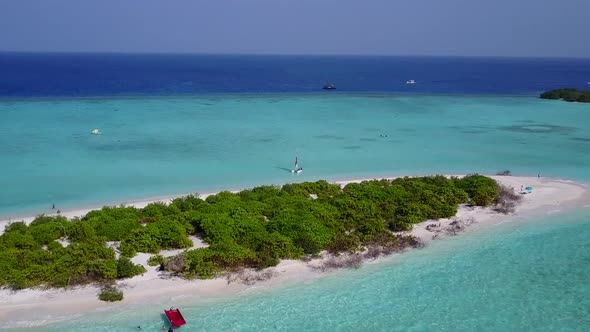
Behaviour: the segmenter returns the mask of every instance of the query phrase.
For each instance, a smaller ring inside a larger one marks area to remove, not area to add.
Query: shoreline
[[[268,280],[256,282],[254,287],[238,281],[229,283],[227,278],[222,277],[208,280],[185,280],[177,277],[165,278],[151,266],[147,266],[146,261],[152,255],[140,253],[133,258],[133,262],[145,264],[148,271],[143,275],[116,282],[124,291],[124,301],[112,303],[101,302],[97,298],[98,287],[91,285],[69,289],[30,289],[14,292],[4,289],[0,290],[0,328],[40,326],[61,320],[74,318],[85,313],[121,309],[150,304],[165,307],[190,300],[194,303],[195,299],[201,301],[243,294],[252,290],[267,289],[293,282],[302,283],[308,280],[329,276],[331,272],[319,272],[311,266],[322,261],[315,259],[310,262],[294,260],[282,260],[278,266],[271,268],[273,277]],[[517,207],[515,213],[505,215],[493,211],[489,208],[476,208],[460,206],[455,218],[427,221],[414,225],[412,231],[403,233],[418,237],[427,244],[435,239],[445,238],[450,236],[427,230],[427,226],[434,223],[448,224],[451,220],[465,220],[473,218],[478,226],[494,225],[511,219],[564,212],[574,208],[587,207],[590,202],[590,191],[587,185],[572,181],[546,178],[510,176],[490,176],[501,184],[513,188],[518,192],[521,185],[534,187],[532,194],[525,195]],[[84,210],[80,209],[62,213],[66,217],[83,215],[92,209]],[[330,181],[340,185],[372,179],[371,178]],[[141,201],[126,205],[140,207],[154,201]],[[195,247],[206,245],[200,242],[198,238],[191,237]],[[165,251],[164,255],[172,255],[184,250]],[[0,233],[4,231],[4,223],[9,221],[3,220],[0,224]],[[198,195],[202,198],[212,193]],[[32,322],[31,317],[37,319]],[[35,217],[29,217],[30,221]]]
[[[105,204],[101,206],[93,205],[85,207],[73,209],[66,209],[57,214],[57,209],[52,211],[52,213],[41,213],[33,216],[31,215],[6,218],[0,220],[0,235],[4,233],[4,228],[8,223],[24,221],[27,225],[36,218],[41,215],[54,217],[59,215],[69,219],[79,217],[81,218],[91,211],[95,210],[99,210],[106,206],[111,207],[117,207],[121,205],[129,207],[134,207],[139,209],[143,208],[152,203],[163,203],[168,204],[171,200],[191,195],[195,195],[195,193],[184,193],[186,194],[181,194],[165,196],[160,196],[136,199],[115,204]],[[240,188],[236,190],[233,189],[229,190],[223,190],[216,192],[210,192],[201,194],[197,194],[199,198],[204,199],[210,195],[214,195],[222,191],[239,192]]]
[[[109,203],[101,205],[89,205],[78,208],[60,210],[62,211],[59,215],[69,219],[77,217],[81,218],[89,212],[95,210],[99,210],[105,207],[116,207],[121,206],[134,207],[140,209],[152,203],[163,203],[168,204],[171,200],[191,195],[197,195],[200,199],[205,199],[209,196],[225,191],[235,193],[255,187],[260,185],[256,185],[251,187],[235,188],[224,188],[213,191],[201,193],[195,192],[138,198],[134,198],[126,201],[115,203]],[[372,177],[347,177],[339,179],[325,180],[332,184],[338,184],[342,186],[351,183],[381,179],[391,180],[406,176],[411,177],[430,176],[423,174],[414,174],[410,175],[399,175]],[[0,235],[4,233],[4,227],[11,222],[17,222],[24,221],[27,225],[40,215],[51,216],[58,216],[57,209],[55,210],[45,210],[53,213],[45,213],[29,214],[11,217],[4,217],[0,216]],[[541,182],[548,181],[568,182],[586,188],[590,188],[590,184],[565,179],[550,177],[542,178]],[[533,179],[540,180],[536,177],[530,176],[512,176],[492,175],[480,174],[497,180],[510,177],[514,178]],[[290,183],[296,183],[301,181],[289,182],[268,184],[274,186],[281,186]],[[448,174],[447,177],[462,177],[467,174]],[[313,182],[318,180],[305,180]],[[518,191],[519,187],[514,189]]]

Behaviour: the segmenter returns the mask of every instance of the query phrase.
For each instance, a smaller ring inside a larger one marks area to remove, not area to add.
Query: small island
[[[514,176],[506,169],[500,175],[487,177],[475,174],[456,177],[448,176],[403,177],[374,180],[358,179],[330,183],[323,181],[286,184],[281,186],[263,186],[240,191],[169,197],[164,201],[140,201],[127,205],[68,211],[49,216],[25,217],[22,221],[0,220],[0,322],[14,326],[33,317],[42,317],[38,324],[46,324],[49,316],[70,317],[115,307],[123,310],[137,306],[163,304],[177,296],[189,296],[197,299],[238,294],[256,284],[256,289],[281,285],[288,281],[302,282],[330,274],[324,272],[342,268],[358,268],[367,262],[454,236],[474,225],[478,232],[494,229],[489,226],[506,222],[518,215],[518,224],[525,217],[544,215],[568,205],[581,207],[587,204],[588,189],[571,181]]]
[[[112,287],[117,280],[131,278],[146,272],[146,267],[131,260],[139,253],[152,253],[148,264],[176,276],[188,279],[210,279],[247,268],[260,270],[278,265],[280,260],[308,259],[326,251],[335,255],[369,251],[371,259],[421,245],[416,237],[406,233],[414,225],[425,221],[455,216],[461,203],[476,206],[502,205],[505,190],[493,179],[478,174],[460,178],[437,176],[365,181],[342,186],[324,181],[288,184],[281,186],[263,186],[234,193],[225,191],[206,197],[188,196],[174,199],[170,204],[152,203],[141,209],[127,206],[108,207],[88,212],[84,217],[68,219],[63,216],[38,216],[28,225],[24,222],[10,222],[0,236],[0,287],[15,290],[38,287],[51,288],[64,288],[95,283],[102,284],[104,288],[100,298],[109,301],[122,299],[122,294]],[[180,253],[167,257],[160,256],[161,250],[181,249]],[[189,235],[201,238],[205,245],[195,249]]]
[[[540,96],[540,98],[545,99],[561,99],[570,102],[575,102],[590,103],[590,91],[584,91],[571,88],[566,88],[564,89],[556,89],[544,92]]]

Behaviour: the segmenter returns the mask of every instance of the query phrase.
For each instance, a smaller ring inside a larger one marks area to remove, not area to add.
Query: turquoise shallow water
[[[276,94],[263,96],[229,95],[154,98],[0,101],[0,181],[6,190],[0,191],[0,218],[45,213],[52,203],[62,210],[91,205],[117,204],[136,199],[173,194],[238,188],[258,184],[365,176],[479,172],[488,173],[510,168],[515,174],[538,174],[590,180],[590,105],[539,100],[533,97],[493,97],[362,95],[331,94],[287,95]],[[290,172],[296,151],[305,172],[294,178]],[[94,128],[100,129],[104,135],[90,135]]]
[[[552,176],[590,181],[590,105],[538,100],[534,97],[357,95],[331,94],[245,96],[225,95],[190,97],[0,101],[0,184],[0,213],[1,217],[45,212],[52,202],[62,209],[127,201],[138,198],[294,181],[388,175],[479,172],[490,173],[509,168],[514,174]],[[306,284],[291,285],[264,292],[183,305],[184,313],[190,323],[184,331],[309,331],[476,330],[584,330],[589,325],[590,235],[590,212],[586,208],[567,214],[557,214],[532,222],[506,223],[489,232],[438,242],[425,249],[404,255],[389,263],[372,265]],[[169,303],[152,303],[123,312],[96,313],[70,321],[29,329],[37,331],[133,331],[138,324],[148,331],[160,331],[160,311]],[[296,149],[305,172],[297,177],[289,173]],[[100,128],[102,136],[89,135],[93,128]]]

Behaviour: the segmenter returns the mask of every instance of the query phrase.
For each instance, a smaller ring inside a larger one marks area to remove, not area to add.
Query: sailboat
[[[296,154],[295,161],[295,165],[294,169],[291,170],[292,173],[297,174],[301,173],[303,170],[303,168],[301,167],[299,167],[298,161],[298,157]]]

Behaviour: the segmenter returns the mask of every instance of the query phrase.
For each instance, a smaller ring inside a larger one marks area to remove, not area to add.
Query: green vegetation
[[[557,89],[545,92],[540,95],[540,98],[545,99],[562,99],[569,102],[579,102],[590,103],[590,91],[584,91],[568,88],[564,89]]]
[[[120,290],[112,286],[107,286],[102,288],[99,294],[98,298],[103,301],[114,302],[123,300],[123,292]]]
[[[208,243],[209,247],[190,250],[176,256],[167,258],[157,255],[150,257],[149,265],[162,265],[166,270],[187,278],[210,278],[246,267],[261,269],[278,264],[280,259],[297,259],[315,255],[324,250],[336,253],[357,251],[363,247],[377,245],[390,251],[401,249],[416,242],[410,237],[393,234],[399,231],[411,229],[412,225],[429,219],[446,218],[456,214],[458,205],[466,203],[484,206],[497,202],[499,190],[495,180],[479,175],[471,175],[461,179],[439,176],[368,181],[350,184],[343,188],[325,181],[290,184],[281,187],[263,186],[237,193],[221,192],[204,200],[191,196],[176,199],[169,205],[158,203],[139,209],[128,207],[108,207],[88,213],[84,218],[68,220],[62,217],[39,216],[29,225],[19,222],[9,224],[0,238],[0,287],[19,289],[38,286],[64,287],[95,282],[110,283],[119,278],[128,278],[146,271],[143,267],[134,265],[127,257],[132,257],[138,252],[158,253],[162,249],[189,248],[192,243],[188,236],[194,233]],[[121,258],[116,259],[114,250],[106,246],[106,241],[120,241]]]
[[[161,255],[152,255],[148,260],[148,265],[151,266],[158,266],[165,263],[165,260],[163,256]]]
[[[137,265],[133,264],[129,258],[125,257],[120,257],[117,261],[117,279],[129,278],[147,272],[145,268],[141,265]]]

